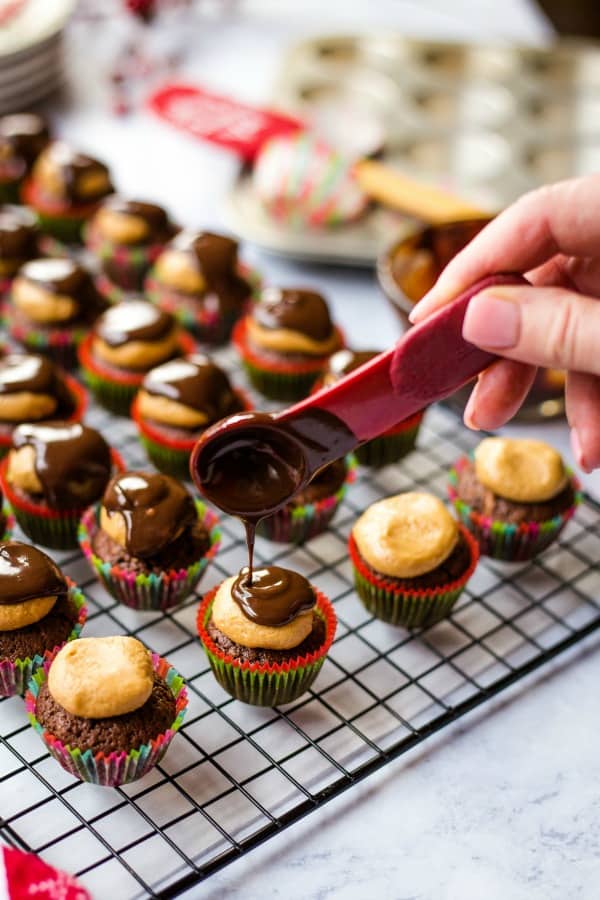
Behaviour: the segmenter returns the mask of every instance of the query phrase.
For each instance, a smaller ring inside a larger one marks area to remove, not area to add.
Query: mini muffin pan
[[[384,136],[378,146],[360,147],[361,152],[378,152],[383,162],[409,176],[444,187],[485,210],[495,212],[529,189],[551,181],[600,169],[600,50],[589,44],[558,44],[551,49],[481,46],[418,41],[392,35],[325,37],[300,43],[287,56],[273,92],[273,104],[311,123],[327,118],[329,135],[338,115],[341,145],[351,154],[367,121]],[[295,257],[355,265],[370,265],[394,233],[410,226],[410,221],[373,206],[358,222],[325,231],[297,231],[272,222],[255,197],[248,172],[243,172],[227,201],[227,223],[245,238],[273,251]],[[351,118],[357,122],[357,137],[349,140],[341,132]]]

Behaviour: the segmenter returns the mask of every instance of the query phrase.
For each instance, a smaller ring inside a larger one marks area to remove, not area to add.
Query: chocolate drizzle
[[[29,168],[51,139],[47,124],[41,116],[30,113],[22,113],[3,116],[0,120],[0,137],[7,139],[12,145],[16,154],[25,160]]]
[[[0,545],[0,605],[19,603],[38,598],[53,597],[65,597],[68,593],[68,584],[57,565],[44,553],[35,547],[19,542],[5,542]]]
[[[29,210],[24,207],[5,205],[0,208],[0,260],[7,261],[14,261],[18,264],[32,258],[37,255],[37,231],[35,217]]]
[[[23,265],[19,271],[18,276],[36,284],[53,294],[64,294],[77,301],[78,309],[77,317],[91,322],[106,305],[94,287],[93,282],[88,272],[73,260],[66,258],[44,258],[32,260]]]
[[[175,324],[174,316],[143,300],[132,300],[119,303],[111,307],[102,315],[97,324],[96,331],[97,336],[110,346],[119,347],[131,341],[153,342],[163,339],[171,332]]]
[[[98,499],[102,494],[110,477],[112,465],[110,449],[102,436],[95,430],[78,423],[53,422],[44,424],[24,424],[17,427],[13,434],[13,447],[18,450],[24,447],[32,447],[35,455],[35,472],[42,486],[44,499],[58,508],[81,508]]]
[[[143,220],[148,227],[149,234],[137,243],[147,243],[153,241],[167,241],[174,235],[174,228],[170,223],[166,212],[160,205],[129,199],[120,195],[112,195],[102,204],[104,208],[116,213],[135,217]]]
[[[153,556],[174,541],[186,527],[193,525],[197,520],[197,513],[193,499],[184,486],[174,479],[165,475],[133,471],[115,477],[108,486],[102,501],[103,506],[109,514],[120,513],[125,521],[126,531],[126,550],[134,556],[144,558]]]
[[[234,392],[226,374],[206,356],[199,354],[194,354],[183,358],[174,359],[151,370],[145,378],[142,386],[149,394],[164,397],[206,414],[210,424],[242,409],[242,404]]]
[[[255,569],[251,574],[249,568],[243,568],[232,586],[232,597],[247,618],[259,625],[277,627],[290,623],[302,613],[313,609],[316,602],[315,594],[309,582],[302,575],[278,566],[270,566],[259,569]]]
[[[226,236],[208,232],[183,232],[177,235],[169,245],[170,249],[186,253],[192,266],[204,277],[207,287],[202,304],[220,311],[232,310],[240,310],[251,294],[251,286],[238,272],[238,243]]]
[[[73,203],[91,203],[103,197],[112,192],[108,167],[96,159],[77,151],[65,142],[56,141],[48,145],[38,162],[55,168],[59,174],[62,185],[64,199]],[[91,193],[81,190],[81,178],[89,179],[93,175],[100,176],[101,187]]]
[[[260,300],[252,310],[252,315],[258,324],[267,329],[288,329],[302,334],[317,341],[327,340],[333,332],[333,327],[326,302],[320,294],[309,290],[268,288],[262,292]]]
[[[40,355],[14,353],[0,358],[0,397],[7,395],[26,391],[35,394],[44,394],[56,397],[58,401],[69,398],[68,391],[54,363],[49,359]]]

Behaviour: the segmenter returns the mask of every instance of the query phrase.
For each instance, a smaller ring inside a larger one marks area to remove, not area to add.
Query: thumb
[[[482,348],[491,350],[507,358],[539,366],[558,368],[600,375],[600,301],[593,298],[557,287],[501,286],[487,289],[476,295],[469,304],[463,326],[463,335],[466,340]]]

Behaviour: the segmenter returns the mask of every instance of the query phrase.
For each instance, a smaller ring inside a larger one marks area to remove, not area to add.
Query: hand
[[[411,312],[411,322],[418,323],[481,278],[495,273],[513,271],[524,273],[534,286],[505,286],[489,288],[476,295],[467,310],[462,335],[472,343],[505,357],[480,375],[465,410],[465,423],[473,428],[496,429],[516,414],[532,385],[537,366],[567,369],[566,406],[573,450],[579,466],[587,472],[600,465],[600,174],[552,184],[527,194],[493,220],[447,266],[434,287]]]

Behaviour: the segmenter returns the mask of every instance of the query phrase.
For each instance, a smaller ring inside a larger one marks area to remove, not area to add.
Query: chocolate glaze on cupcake
[[[298,357],[328,356],[340,347],[340,341],[332,323],[327,305],[322,295],[310,290],[268,288],[263,291],[260,300],[253,309],[247,323],[250,343],[255,346],[262,352],[270,353],[276,358],[283,357],[288,359]]]
[[[42,198],[58,204],[85,205],[98,201],[112,192],[112,187],[108,167],[98,160],[76,150],[63,141],[54,141],[40,154],[33,168],[32,174],[37,190]]]
[[[18,113],[4,116],[0,118],[0,140],[6,140],[13,148],[16,155],[24,160],[28,170],[48,144],[50,140],[49,128],[45,120],[39,115],[31,113]]]
[[[0,208],[0,279],[12,277],[23,264],[39,255],[37,240],[38,234],[35,218],[31,212],[24,207],[5,205]]]
[[[71,393],[65,381],[65,376],[52,361],[40,355],[12,353],[0,358],[0,431],[23,422],[36,422],[51,419],[68,419],[75,410],[76,399]]]
[[[327,369],[322,380],[322,386],[329,386],[336,383],[344,377],[371,360],[381,352],[376,350],[356,350],[344,349],[338,351],[329,358]]]
[[[100,318],[96,324],[92,346],[92,353],[103,363],[114,368],[143,372],[175,356],[179,348],[179,333],[174,317],[143,300],[133,300],[118,304],[108,309]]]
[[[31,260],[21,267],[12,285],[11,300],[15,316],[24,324],[30,323],[37,328],[57,328],[93,322],[106,305],[95,289],[89,273],[73,260],[65,258]]]

